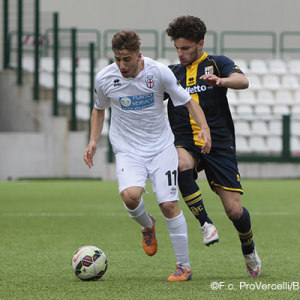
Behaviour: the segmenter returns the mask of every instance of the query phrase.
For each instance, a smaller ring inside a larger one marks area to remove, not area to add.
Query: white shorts
[[[177,201],[179,200],[177,184],[178,180],[178,174],[177,170],[178,166],[178,157],[176,148],[172,145],[159,154],[150,158],[144,158],[136,155],[123,153],[116,153],[116,170],[120,193],[127,188],[136,186],[145,188],[146,182],[148,178],[151,180],[153,192],[156,194],[158,204],[170,201]]]

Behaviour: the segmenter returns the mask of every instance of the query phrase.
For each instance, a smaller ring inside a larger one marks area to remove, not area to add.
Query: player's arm
[[[210,131],[203,111],[199,104],[193,99],[191,97],[191,100],[185,104],[189,112],[192,117],[196,122],[201,129],[200,133],[199,134],[199,139],[200,141],[203,137],[204,143],[202,147],[202,153],[209,153],[211,148],[211,140]]]
[[[221,78],[213,74],[205,74],[200,77],[200,79],[205,81],[208,85],[213,86],[224,87],[234,89],[244,89],[248,88],[249,84],[247,77],[242,73],[234,72],[232,73],[231,73],[229,77]]]
[[[94,108],[93,109],[90,124],[91,124],[91,128],[90,137],[89,143],[85,151],[84,156],[84,161],[89,168],[90,168],[94,165],[93,162],[93,158],[97,148],[97,144],[101,134],[103,128],[105,113],[105,109],[101,110]]]

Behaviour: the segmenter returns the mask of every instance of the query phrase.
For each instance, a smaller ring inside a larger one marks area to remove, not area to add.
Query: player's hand
[[[204,146],[203,144],[201,152],[205,154],[209,153],[211,148],[211,139],[210,130],[207,126],[207,128],[201,128],[200,132],[199,133],[199,141],[203,138],[204,142]]]
[[[87,147],[84,154],[84,161],[86,165],[90,168],[93,166],[94,166],[93,159],[95,153],[97,148],[97,144],[93,142],[90,142]]]
[[[220,78],[217,76],[213,74],[205,74],[200,77],[200,80],[204,80],[208,85],[213,86],[223,86],[222,82],[222,78]]]

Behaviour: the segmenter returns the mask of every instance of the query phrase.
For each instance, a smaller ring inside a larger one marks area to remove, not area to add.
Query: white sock
[[[151,219],[147,213],[145,208],[145,204],[142,197],[141,197],[139,205],[133,210],[131,210],[124,204],[125,207],[129,213],[129,216],[133,219],[143,227],[145,228],[149,228],[152,227],[153,223]]]
[[[182,212],[182,210],[179,215],[176,217],[171,219],[165,218],[166,220],[169,233],[170,237],[173,247],[176,259],[176,264],[180,264],[183,265],[189,269],[190,269],[189,255],[188,246],[188,241],[187,226],[185,218]]]

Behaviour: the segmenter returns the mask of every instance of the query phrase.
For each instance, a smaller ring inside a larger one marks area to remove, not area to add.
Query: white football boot
[[[206,246],[209,246],[219,241],[219,238],[216,227],[212,224],[205,222],[203,226],[201,226],[201,228],[203,235],[203,241]]]
[[[261,261],[257,253],[255,247],[254,250],[252,253],[245,255],[244,256],[248,273],[250,277],[254,277],[254,278],[259,276],[261,271]]]

